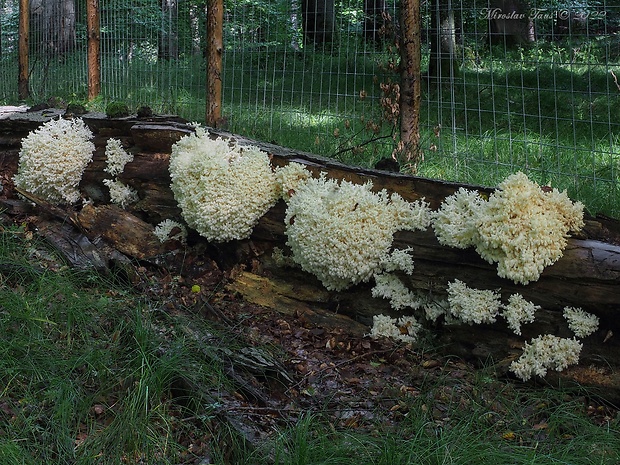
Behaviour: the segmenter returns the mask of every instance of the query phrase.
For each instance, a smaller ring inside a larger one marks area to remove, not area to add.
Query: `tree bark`
[[[29,0],[20,0],[19,7],[18,43],[18,66],[19,70],[18,83],[18,95],[21,100],[27,99],[30,96],[29,87],[29,19],[30,13]]]
[[[75,48],[76,32],[76,15],[75,0],[31,0],[31,10],[33,22],[36,28],[35,32],[39,34],[38,38],[43,47],[43,51],[47,57],[51,57],[59,55],[63,55],[70,52]]]
[[[160,59],[173,60],[178,59],[179,49],[178,42],[179,42],[177,30],[178,30],[178,0],[161,0],[162,21],[158,51],[158,55]]]
[[[207,5],[207,96],[206,122],[209,126],[216,127],[222,126],[222,116],[221,112],[222,100],[222,67],[223,43],[223,0],[208,0]]]
[[[88,100],[92,100],[98,96],[101,90],[101,77],[100,54],[100,19],[99,0],[88,0],[86,8],[87,10],[87,40],[88,82]]]
[[[454,76],[458,73],[459,67],[456,55],[456,26],[452,0],[434,0],[431,4],[431,27],[429,33],[431,45],[430,48],[430,57],[428,73],[429,78],[449,78],[449,83],[451,83]]]
[[[400,69],[401,76],[400,83],[400,140],[397,149],[397,158],[402,166],[408,166],[411,173],[416,174],[419,163],[423,160],[419,145],[420,139],[419,125],[420,121],[421,87],[420,77],[421,59],[421,33],[420,4],[419,0],[401,0],[401,20]]]

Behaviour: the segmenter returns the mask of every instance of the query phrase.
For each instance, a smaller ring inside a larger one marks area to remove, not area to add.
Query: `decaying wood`
[[[523,326],[523,337],[518,337],[501,324],[470,326],[446,326],[437,328],[438,339],[452,352],[486,361],[493,359],[504,367],[519,354],[524,341],[546,331],[571,337],[561,313],[564,306],[580,307],[600,317],[600,331],[585,339],[583,364],[562,373],[563,379],[588,380],[587,384],[612,388],[620,400],[620,317],[620,224],[611,218],[587,218],[585,230],[577,237],[570,239],[563,258],[545,270],[537,282],[522,286],[497,276],[496,267],[485,262],[472,250],[452,249],[439,244],[431,231],[397,233],[394,245],[399,248],[410,247],[416,269],[412,276],[402,276],[411,288],[438,298],[445,297],[447,282],[460,278],[471,287],[499,290],[505,301],[510,294],[518,293],[541,307],[535,324]],[[95,203],[74,211],[55,211],[47,206],[42,209],[74,226],[92,243],[102,239],[127,257],[165,265],[168,258],[162,258],[180,244],[161,244],[153,233],[154,225],[167,218],[183,220],[171,191],[168,165],[171,146],[193,129],[178,119],[159,117],[140,119],[132,117],[110,120],[98,114],[88,114],[83,118],[95,135],[96,151],[79,188]],[[369,282],[339,293],[327,292],[314,277],[300,271],[275,267],[270,257],[273,246],[283,247],[286,241],[284,219],[286,205],[280,201],[259,221],[250,240],[224,245],[208,244],[212,259],[226,266],[246,262],[252,271],[237,273],[228,287],[250,301],[281,312],[297,315],[309,324],[328,327],[343,326],[355,334],[365,334],[374,314],[395,314],[386,301],[371,298]],[[293,161],[304,164],[312,173],[327,172],[329,177],[360,183],[372,181],[375,189],[397,192],[408,201],[424,198],[433,209],[462,186],[488,194],[494,189],[432,180],[400,174],[347,166],[315,155],[255,141],[214,129],[213,137],[222,137],[243,145],[256,145],[270,154],[273,165],[280,166]],[[134,158],[119,178],[138,191],[140,200],[125,210],[109,205],[108,191],[101,181],[111,177],[105,173],[105,143],[111,137],[119,138]],[[22,113],[16,119],[0,117],[0,165],[4,172],[16,169],[17,137],[23,137],[46,117],[34,114],[32,122]],[[190,232],[189,244],[183,253],[189,254],[205,240]]]
[[[306,281],[297,280],[274,279],[254,273],[245,271],[238,274],[226,288],[240,294],[245,301],[268,308],[273,309],[280,313],[295,316],[305,323],[330,330],[340,329],[357,336],[362,336],[368,332],[368,327],[344,315],[329,309],[335,302],[332,295],[315,282],[314,285],[308,285]]]
[[[164,252],[160,240],[154,235],[154,227],[130,213],[114,205],[105,205],[97,207],[87,204],[77,215],[77,220],[80,226],[91,236],[98,235],[118,249],[121,253],[140,260],[149,259]]]

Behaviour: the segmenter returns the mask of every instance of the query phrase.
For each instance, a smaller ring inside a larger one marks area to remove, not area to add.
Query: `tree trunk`
[[[220,127],[222,123],[221,104],[222,106],[222,65],[224,45],[223,44],[223,13],[224,9],[223,0],[209,0],[207,3],[207,75],[206,79],[207,85],[207,96],[206,123],[213,127]]]
[[[300,52],[300,46],[302,41],[299,36],[300,24],[299,18],[300,12],[300,7],[299,0],[291,0],[290,8],[289,25],[289,31],[291,36],[291,40],[290,44],[292,49],[296,52]]]
[[[507,47],[511,47],[530,44],[535,41],[535,33],[533,20],[529,17],[528,13],[530,9],[528,4],[523,0],[490,0],[488,13],[489,27],[489,40],[491,44],[503,44]]]
[[[420,119],[421,87],[421,75],[420,71],[421,63],[421,35],[420,4],[419,0],[402,0],[401,4],[400,25],[401,33],[400,56],[400,100],[399,104],[400,116],[400,140],[397,150],[397,158],[402,166],[407,166],[411,173],[416,173],[419,163],[423,160],[419,145],[420,137],[419,127]]]
[[[31,0],[31,12],[34,31],[37,35],[37,42],[42,44],[44,54],[49,57],[63,55],[74,50],[76,37],[76,15],[75,0]]]
[[[450,84],[458,71],[459,67],[456,55],[456,31],[455,18],[452,0],[433,0],[431,7],[431,28],[429,34],[431,44],[430,49],[430,59],[429,63],[428,76],[434,78],[449,78]]]
[[[303,21],[302,20],[304,35],[307,43],[321,44],[333,41],[334,29],[335,12],[334,5],[334,0],[301,0]]]
[[[178,59],[179,50],[178,49],[178,0],[161,0],[162,21],[158,51],[158,55],[159,59],[172,60]]]
[[[192,54],[196,56],[200,56],[203,54],[202,45],[204,42],[203,32],[205,17],[205,9],[195,5],[190,5],[189,10],[189,16],[192,45]]]
[[[4,44],[2,38],[2,23],[0,20],[0,59],[2,59],[3,53]],[[5,15],[5,9],[3,3],[0,7],[0,17],[4,17]]]
[[[92,100],[99,95],[101,88],[100,41],[100,19],[99,0],[87,0],[87,36],[88,88],[88,100]]]
[[[24,100],[28,98],[30,94],[29,87],[29,23],[30,9],[28,0],[20,0],[19,15],[18,38],[18,66],[19,70],[18,83],[18,95],[21,100]]]

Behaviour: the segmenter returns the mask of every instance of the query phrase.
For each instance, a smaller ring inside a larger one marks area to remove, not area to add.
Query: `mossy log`
[[[563,379],[571,379],[608,389],[607,396],[620,400],[620,340],[620,317],[620,224],[615,220],[599,216],[587,218],[584,231],[570,239],[563,258],[545,270],[538,281],[525,286],[497,277],[495,266],[484,261],[472,250],[461,250],[441,246],[431,231],[398,233],[395,238],[395,247],[410,247],[416,269],[412,276],[403,276],[411,288],[438,297],[445,296],[448,282],[459,278],[471,287],[499,290],[504,299],[516,292],[541,307],[535,324],[523,326],[523,337],[517,337],[501,324],[470,326],[445,326],[436,328],[437,336],[450,352],[486,361],[493,359],[505,368],[519,353],[524,341],[546,332],[571,337],[561,312],[564,306],[580,307],[600,317],[600,330],[584,340],[583,364],[562,373]],[[80,185],[85,198],[93,199],[94,204],[72,212],[74,224],[89,240],[102,239],[115,249],[132,258],[166,266],[170,261],[161,259],[181,244],[160,244],[153,233],[154,225],[165,219],[183,220],[171,191],[168,165],[171,148],[180,138],[192,132],[192,127],[177,118],[158,117],[109,119],[100,114],[86,114],[83,119],[93,132],[96,151]],[[341,326],[361,336],[372,321],[372,316],[380,313],[396,315],[385,301],[371,298],[370,284],[362,284],[338,293],[326,291],[316,279],[300,270],[277,268],[270,257],[271,248],[285,245],[285,203],[279,202],[260,220],[250,239],[224,245],[210,244],[205,250],[204,239],[191,232],[185,256],[193,250],[207,251],[225,268],[244,262],[253,270],[235,274],[228,288],[243,295],[249,301],[298,316],[313,325]],[[434,210],[450,195],[463,186],[489,195],[492,188],[431,180],[402,174],[348,166],[320,156],[255,141],[214,129],[212,135],[258,146],[269,154],[276,167],[296,160],[316,174],[323,171],[330,177],[360,183],[372,180],[375,190],[386,189],[411,201],[424,198]],[[101,182],[110,176],[104,172],[106,140],[117,137],[135,158],[126,167],[119,179],[138,191],[140,200],[125,210],[109,205],[107,189]],[[0,161],[3,180],[9,180],[17,165],[18,141],[46,118],[41,115],[20,114],[15,118],[0,117]]]

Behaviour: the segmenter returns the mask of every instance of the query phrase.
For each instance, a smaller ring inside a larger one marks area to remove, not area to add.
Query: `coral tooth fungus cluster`
[[[52,203],[74,203],[81,197],[78,187],[85,169],[91,159],[96,146],[89,140],[94,136],[90,130],[81,119],[70,120],[60,119],[47,122],[23,139],[20,153],[18,171],[14,178],[15,185]]]

